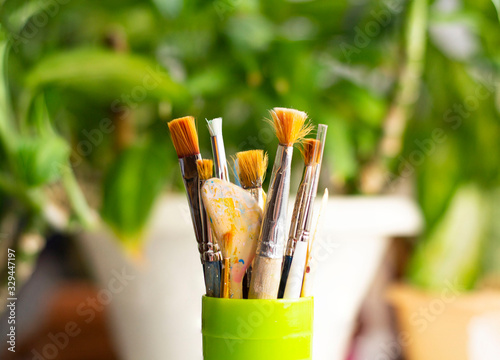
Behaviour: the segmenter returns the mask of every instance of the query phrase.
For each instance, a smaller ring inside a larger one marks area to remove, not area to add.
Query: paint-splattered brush
[[[300,297],[304,270],[307,254],[307,245],[309,240],[311,225],[313,214],[314,200],[316,196],[323,152],[326,135],[327,126],[321,124],[318,126],[317,139],[308,139],[304,141],[302,154],[303,154],[305,165],[304,174],[296,198],[287,247],[285,255],[280,288],[280,295],[285,298],[296,298]]]
[[[181,118],[170,121],[168,124],[172,139],[179,161],[181,171],[187,195],[190,212],[200,255],[202,251],[203,232],[201,210],[199,179],[196,161],[201,159],[199,148],[198,139],[194,118],[190,116]]]
[[[238,152],[234,159],[237,174],[237,178],[241,186],[251,194],[258,203],[262,210],[264,209],[265,201],[265,194],[262,188],[262,186],[267,169],[268,161],[268,155],[262,150],[250,150],[248,151]],[[244,297],[248,297],[248,294],[251,280],[252,266],[251,264],[248,268],[244,279],[243,288]]]
[[[258,237],[262,220],[262,211],[255,200],[248,192],[234,184],[215,178],[206,181],[202,188],[202,199],[212,224],[212,228],[219,242],[224,259],[225,264],[229,263],[230,269],[230,276],[229,297],[238,299],[242,298],[242,280],[247,268],[255,256]]]
[[[206,295],[210,297],[220,297],[221,276],[222,264],[222,255],[216,240],[213,235],[208,216],[202,203],[201,209],[203,236],[201,257],[204,269],[204,273],[206,290]],[[213,174],[213,160],[204,159],[202,160],[197,160],[197,167],[200,180],[200,188],[204,185],[205,181],[211,178]]]
[[[212,120],[207,120],[207,124],[211,138],[212,149],[215,167],[215,176],[218,178],[229,182],[229,175],[222,132],[222,118],[216,118]]]
[[[253,269],[249,298],[266,299],[276,299],[278,294],[283,256],[285,237],[285,225],[290,183],[291,162],[293,153],[293,145],[303,139],[311,130],[311,125],[306,123],[307,114],[297,110],[281,108],[274,108],[271,112],[271,121],[279,141],[277,152],[268,190],[261,231]]]

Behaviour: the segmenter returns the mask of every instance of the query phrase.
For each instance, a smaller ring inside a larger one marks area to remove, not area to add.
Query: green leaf
[[[492,0],[493,3],[497,11],[497,14],[500,21],[500,0]]]
[[[48,86],[55,86],[80,92],[105,102],[117,100],[127,103],[131,107],[143,101],[152,99],[159,100],[184,101],[188,97],[188,93],[183,86],[173,81],[167,72],[160,65],[140,56],[107,51],[100,49],[85,48],[72,51],[57,53],[39,61],[26,77],[26,84],[31,90],[36,92]]]
[[[227,72],[223,67],[219,66],[214,66],[209,68],[192,75],[187,84],[187,86],[192,94],[208,96],[209,95],[216,95],[223,91],[225,87],[229,86],[230,82]]]
[[[229,38],[233,41],[235,45],[243,50],[261,51],[266,49],[274,38],[275,34],[274,33],[275,31],[272,23],[268,21],[265,17],[257,15],[248,15],[244,16],[234,17],[229,19],[226,32],[227,31]]]
[[[329,127],[325,144],[325,151],[332,164],[334,171],[334,175],[343,181],[354,177],[358,169],[358,167],[354,151],[355,148],[349,132],[349,127],[345,120],[341,118],[336,117],[328,121],[323,120]]]
[[[16,33],[20,32],[22,28],[26,25],[27,21],[34,15],[42,11],[42,10],[46,10],[49,5],[52,5],[53,9],[56,7],[59,9],[59,4],[55,3],[50,4],[50,2],[37,1],[25,1],[27,2],[16,4],[20,7],[13,9],[11,9],[8,18],[8,22],[10,26],[10,30]]]
[[[182,9],[183,5],[183,1],[181,0],[153,0],[153,2],[158,8],[163,15],[169,18],[174,18],[178,16]]]
[[[167,152],[161,148],[150,146],[136,146],[126,150],[122,153],[109,171],[104,183],[103,205],[101,212],[103,218],[113,229],[121,241],[127,246],[133,245],[141,240],[141,236],[155,200],[161,191],[165,180],[168,159],[166,156]]]
[[[492,208],[492,217],[493,221],[490,222],[490,229],[485,247],[487,249],[483,253],[482,265],[483,271],[486,276],[494,276],[500,280],[500,222],[496,219],[500,219],[500,189],[497,189],[492,191],[489,197]]]
[[[70,152],[69,147],[64,139],[56,134],[52,128],[44,97],[41,95],[34,100],[29,120],[35,130],[34,134],[27,134],[16,141],[15,164],[15,169],[22,182],[29,187],[36,187],[56,181],[60,178],[62,169],[66,164],[69,158]]]
[[[0,141],[8,153],[12,152],[13,150],[16,138],[12,121],[12,115],[9,101],[6,63],[8,55],[8,46],[6,40],[2,40],[0,43]],[[0,27],[0,35],[4,34]]]
[[[473,287],[479,273],[482,253],[490,212],[489,207],[481,191],[473,185],[467,185],[459,187],[444,216],[426,240],[417,249],[410,263],[409,278],[415,284],[426,289],[439,290],[446,287],[448,283],[452,283],[462,290],[467,290]]]
[[[16,168],[19,178],[29,187],[36,187],[56,181],[61,175],[61,169],[67,163],[69,156],[69,148],[64,140],[56,136],[37,138],[26,137],[17,142],[16,153]]]

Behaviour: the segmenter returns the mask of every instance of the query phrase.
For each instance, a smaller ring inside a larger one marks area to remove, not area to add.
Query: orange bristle
[[[305,139],[302,146],[301,152],[306,166],[310,165],[317,164],[320,162],[320,146],[321,144],[319,140],[315,139]]]
[[[313,128],[313,127],[310,123],[306,122],[307,118],[307,113],[293,109],[281,108],[275,108],[269,112],[272,118],[271,122],[281,145],[292,146],[298,142],[300,143],[303,139]]]
[[[207,159],[200,159],[196,161],[196,162],[198,173],[200,180],[207,180],[213,177],[213,160]]]
[[[239,152],[236,155],[237,164],[238,164],[237,168],[238,178],[243,188],[250,188],[261,187],[264,179],[268,164],[268,155],[262,150],[251,150],[247,151]]]
[[[195,155],[200,153],[199,148],[198,139],[198,135],[196,130],[195,121],[192,116],[188,116],[176,119],[168,122],[168,126],[170,131],[173,143],[178,156],[178,158]]]

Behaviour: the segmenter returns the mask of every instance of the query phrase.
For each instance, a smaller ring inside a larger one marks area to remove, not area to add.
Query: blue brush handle
[[[283,298],[291,266],[293,257],[286,255],[284,259],[282,271],[282,275],[279,288],[278,294],[278,298]]]
[[[220,297],[221,283],[221,271],[222,265],[221,261],[206,261],[203,265],[204,271],[206,291],[206,295],[209,297]]]

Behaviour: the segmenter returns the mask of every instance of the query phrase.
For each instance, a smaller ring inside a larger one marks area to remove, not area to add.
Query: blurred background
[[[271,128],[263,120],[275,105],[305,110],[314,122],[329,125],[320,186],[332,194],[324,234],[328,252],[319,274],[316,319],[324,314],[327,322],[315,331],[315,359],[403,359],[416,360],[499,359],[500,329],[500,109],[500,3],[496,0],[389,0],[385,1],[253,0],[154,0],[148,1],[0,0],[0,223],[1,333],[7,333],[7,248],[16,249],[17,338],[16,353],[10,353],[2,340],[1,359],[201,359],[198,317],[183,322],[183,311],[197,317],[203,285],[176,157],[165,122],[188,114],[197,117],[202,156],[211,157],[210,140],[204,120],[222,116],[226,153],[257,148],[267,150],[272,164],[277,144]],[[300,156],[294,156],[292,192],[298,187],[302,166]],[[180,266],[194,282],[189,286],[171,282]],[[126,289],[110,297],[109,281],[115,277]],[[192,355],[173,355],[174,342],[191,348]],[[140,286],[126,286],[128,279],[139,278]],[[184,338],[181,323],[187,323],[186,334]]]

